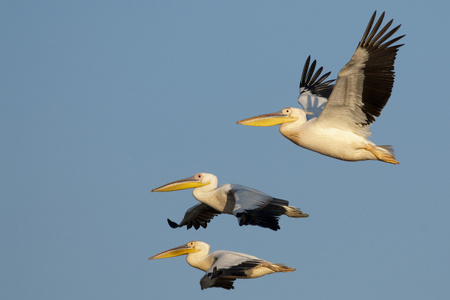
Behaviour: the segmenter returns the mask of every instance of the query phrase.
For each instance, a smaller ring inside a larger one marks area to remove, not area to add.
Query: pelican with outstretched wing
[[[300,209],[289,205],[288,201],[272,197],[255,189],[235,184],[225,184],[218,187],[218,180],[215,175],[207,173],[198,173],[191,177],[169,183],[157,188],[153,189],[152,192],[163,192],[180,190],[193,188],[193,195],[200,203],[188,209],[182,221],[178,224],[168,219],[169,225],[173,228],[185,226],[189,229],[193,226],[196,230],[201,226],[205,229],[208,222],[215,216],[222,213],[231,214],[237,217],[240,225],[254,225],[275,230],[281,229],[278,223],[280,215],[284,215],[295,218],[308,217],[308,214],[303,213]]]
[[[404,37],[404,35],[392,38],[401,25],[389,30],[394,20],[389,21],[382,29],[381,25],[385,16],[384,11],[374,25],[376,11],[372,16],[361,40],[350,61],[340,71],[334,86],[328,84],[327,91],[332,87],[332,91],[322,111],[318,117],[307,120],[308,111],[290,107],[275,113],[262,115],[238,121],[238,124],[253,126],[272,126],[281,124],[280,129],[281,134],[297,145],[327,156],[347,161],[378,160],[389,163],[398,164],[391,146],[387,145],[376,145],[366,138],[370,135],[370,126],[381,113],[391,94],[394,81],[394,63],[398,49],[404,44],[392,45]]]
[[[201,290],[212,287],[218,287],[226,289],[234,289],[233,284],[236,279],[244,279],[257,278],[269,274],[280,272],[291,272],[295,270],[282,264],[275,264],[250,255],[236,252],[222,250],[209,253],[210,246],[206,243],[199,241],[192,241],[184,245],[174,248],[165,251],[149,258],[149,260],[173,257],[187,254],[186,260],[190,266],[205,271],[205,275],[200,279]]]

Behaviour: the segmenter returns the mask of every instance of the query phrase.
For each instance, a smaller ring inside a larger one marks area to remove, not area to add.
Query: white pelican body
[[[281,124],[280,129],[281,134],[297,145],[324,155],[347,161],[378,160],[398,165],[391,146],[377,146],[366,138],[370,135],[370,124],[380,115],[390,96],[394,80],[394,62],[398,48],[403,45],[390,46],[404,36],[388,39],[399,29],[400,25],[387,32],[393,21],[388,22],[383,28],[379,30],[384,17],[384,12],[372,29],[376,14],[374,13],[358,46],[349,63],[341,69],[334,86],[328,84],[332,81],[322,83],[329,73],[323,76],[315,82],[322,69],[321,67],[311,80],[315,65],[315,61],[306,76],[309,63],[309,57],[305,65],[300,86],[301,94],[298,101],[305,107],[304,96],[314,96],[314,89],[309,90],[301,83],[312,81],[311,86],[318,85],[325,93],[316,93],[323,99],[329,97],[322,111],[318,117],[307,121],[307,116],[310,112],[297,108],[286,108],[279,112],[254,117],[239,121],[236,123],[251,126],[271,126]]]
[[[172,257],[187,254],[186,261],[191,266],[206,272],[200,281],[201,289],[213,287],[219,287],[227,289],[234,289],[233,282],[237,279],[242,279],[257,278],[269,274],[277,272],[291,272],[295,270],[282,264],[275,264],[247,254],[222,250],[209,253],[210,246],[206,243],[198,241],[192,241],[184,245],[174,248],[165,251],[149,258],[149,260]]]
[[[336,158],[347,161],[375,160],[379,159],[368,149],[373,148],[380,152],[384,152],[388,157],[392,151],[390,146],[378,146],[363,136],[347,130],[344,128],[339,128],[339,124],[332,126],[326,122],[320,122],[319,118],[314,118],[308,121],[303,121],[304,110],[296,108],[285,108],[282,112],[290,113],[291,116],[296,114],[300,116],[298,120],[281,124],[280,129],[281,134],[294,143],[302,147],[319,153],[327,156]],[[339,147],[336,145],[345,145],[345,147]]]
[[[206,173],[198,173],[191,177],[173,182],[152,190],[156,192],[162,192],[193,188],[193,195],[200,203],[190,208],[186,213],[182,221],[178,224],[168,219],[169,225],[173,228],[181,227],[186,225],[189,230],[193,225],[196,230],[201,226],[206,228],[208,222],[215,216],[222,213],[231,214],[237,217],[239,221],[239,225],[255,225],[274,230],[280,229],[278,222],[279,216],[284,215],[296,218],[309,216],[295,207],[289,205],[288,201],[272,197],[257,190],[243,186],[234,184],[227,184],[217,187],[218,183],[217,177],[212,174]]]

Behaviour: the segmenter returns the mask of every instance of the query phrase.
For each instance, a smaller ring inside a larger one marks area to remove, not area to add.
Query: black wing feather
[[[316,95],[322,97],[328,98],[331,93],[334,85],[330,84],[336,80],[331,80],[323,82],[331,73],[331,72],[326,73],[319,78],[324,67],[321,67],[314,73],[316,65],[316,60],[310,65],[311,56],[308,56],[303,69],[299,87],[311,92],[311,93]]]
[[[178,224],[168,219],[167,220],[171,228],[177,228],[185,226],[189,229],[193,226],[197,231],[200,227],[206,228],[211,219],[220,214],[220,212],[209,206],[203,203],[200,203],[188,209],[182,221]]]
[[[208,272],[204,275],[200,281],[201,288],[202,290],[207,288],[214,287],[218,287],[226,289],[234,289],[233,285],[234,281],[238,278],[249,278],[250,270],[260,265],[262,261],[256,259],[242,262],[238,265],[228,268],[217,269],[217,265],[213,268],[212,272]]]
[[[376,15],[375,11],[371,19],[361,40],[358,45],[358,48],[366,49],[368,53],[368,58],[364,67],[364,80],[362,97],[363,101],[362,109],[366,117],[366,121],[363,125],[369,125],[374,121],[376,117],[380,116],[382,110],[390,97],[394,81],[394,63],[398,49],[404,44],[390,46],[405,36],[403,35],[387,41],[391,36],[395,34],[401,25],[399,25],[388,32],[389,28],[392,24],[393,20],[389,21],[378,33],[385,14],[384,11],[372,29],[372,26]]]
[[[286,206],[290,203],[288,201],[279,199],[273,198],[268,204],[260,208],[253,210],[247,210],[241,213],[236,214],[236,216],[239,220],[239,226],[248,225],[258,226],[271,229],[275,231],[280,229],[279,222],[279,217],[286,213],[286,209],[282,206]]]

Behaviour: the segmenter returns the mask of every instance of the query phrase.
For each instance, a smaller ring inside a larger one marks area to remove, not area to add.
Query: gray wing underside
[[[203,203],[200,203],[192,207],[187,210],[184,217],[180,223],[178,224],[174,222],[167,218],[169,224],[172,228],[176,228],[180,227],[185,226],[189,229],[193,226],[196,230],[201,227],[206,228],[211,219],[220,214],[220,212],[209,206]]]

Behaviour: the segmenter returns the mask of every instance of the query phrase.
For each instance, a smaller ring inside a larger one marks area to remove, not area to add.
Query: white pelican
[[[324,108],[319,117],[307,121],[305,110],[297,108],[286,108],[278,112],[254,117],[239,121],[236,123],[251,126],[271,126],[281,124],[280,129],[281,134],[297,145],[324,155],[347,161],[378,160],[394,164],[398,164],[393,152],[393,148],[387,145],[379,146],[367,139],[370,134],[370,124],[380,115],[390,96],[394,80],[394,62],[398,48],[404,44],[391,46],[405,36],[403,35],[390,39],[398,29],[400,25],[389,31],[388,30],[394,20],[389,21],[380,31],[380,27],[384,17],[384,11],[372,29],[376,15],[376,11],[372,17],[359,44],[350,61],[340,71],[334,87]]]
[[[201,226],[205,228],[211,219],[217,215],[223,213],[235,215],[239,221],[239,225],[255,225],[274,230],[280,229],[278,222],[279,216],[284,215],[295,218],[308,217],[308,214],[303,213],[300,209],[289,205],[289,201],[274,198],[257,190],[243,186],[234,184],[225,184],[218,187],[218,178],[212,174],[206,173],[198,173],[191,177],[184,179],[172,182],[152,190],[152,192],[165,192],[193,188],[193,195],[200,203],[188,209],[182,221],[178,224],[168,219],[169,225],[173,228],[181,227],[186,225],[189,230],[193,225],[196,230]]]
[[[233,284],[236,279],[242,279],[257,278],[269,274],[279,272],[291,272],[295,270],[282,264],[275,264],[247,254],[222,250],[209,253],[210,246],[206,243],[199,241],[192,241],[184,245],[171,249],[165,251],[149,258],[149,260],[173,257],[187,254],[186,261],[191,266],[206,272],[206,274],[200,279],[201,290],[212,287],[219,287],[227,289],[234,289]]]

